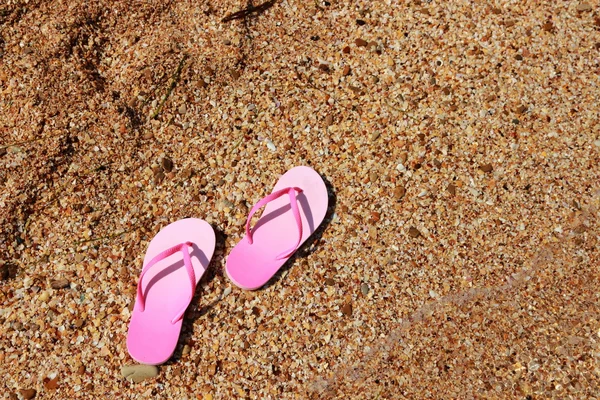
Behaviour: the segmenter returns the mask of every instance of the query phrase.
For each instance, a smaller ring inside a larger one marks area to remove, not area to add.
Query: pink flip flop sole
[[[167,225],[150,242],[144,260],[144,267],[139,283],[138,294],[132,314],[127,339],[127,348],[132,358],[143,364],[156,365],[166,362],[173,354],[177,344],[182,324],[183,314],[194,294],[193,290],[208,267],[214,251],[216,239],[212,227],[202,219],[188,218]],[[190,263],[186,264],[184,251],[188,254]],[[165,252],[168,248],[173,251]]]
[[[320,175],[310,167],[300,166],[290,170],[280,177],[271,194],[256,205],[260,205],[262,201],[268,202],[260,218],[251,231],[251,241],[248,233],[241,239],[231,251],[226,261],[226,272],[230,280],[239,287],[248,290],[258,289],[269,281],[281,267],[318,227],[323,221],[326,215],[328,204],[328,195],[326,186]],[[298,211],[297,215],[291,206],[294,198]],[[298,214],[301,222],[301,230],[297,218]]]

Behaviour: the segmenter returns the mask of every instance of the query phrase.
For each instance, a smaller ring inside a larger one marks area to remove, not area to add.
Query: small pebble
[[[420,231],[416,228],[414,227],[410,227],[408,233],[412,238],[417,238],[421,236],[421,235]]]
[[[351,303],[345,303],[341,309],[341,311],[342,313],[347,316],[351,316],[353,311],[353,308]]]
[[[394,198],[396,201],[400,200],[405,196],[406,190],[403,186],[399,186],[394,189],[394,194],[393,192]]]
[[[57,388],[58,386],[58,376],[57,376],[52,379],[48,378],[45,378],[44,381],[44,387],[48,390],[53,390]]]
[[[9,279],[13,279],[16,277],[18,269],[16,265],[8,263],[1,266],[0,267],[0,281],[8,280]]]
[[[217,364],[215,363],[213,363],[207,367],[207,371],[206,371],[209,376],[213,376],[216,374],[217,368]]]
[[[335,280],[331,278],[326,278],[325,280],[325,284],[329,286],[333,286],[335,284]]]
[[[161,183],[164,179],[165,178],[165,174],[161,171],[159,171],[154,174],[154,183],[157,185]]]
[[[376,182],[378,178],[378,174],[374,171],[371,171],[369,174],[369,181],[372,183]]]
[[[173,162],[170,158],[166,157],[163,157],[161,161],[161,165],[164,171],[167,172],[167,173],[172,171],[173,169]]]
[[[479,167],[483,172],[488,173],[492,171],[493,169],[493,168],[492,164],[487,163],[489,164],[480,165],[480,167]]]
[[[342,73],[343,76],[348,76],[350,74],[351,70],[350,66],[349,65],[345,65],[343,70]]]
[[[370,289],[367,283],[362,283],[360,287],[361,289],[361,293],[366,296],[369,293]]]
[[[330,114],[328,114],[325,119],[325,126],[331,126],[333,123],[333,116]]]
[[[324,72],[329,72],[330,70],[329,66],[327,64],[321,63],[318,68]]]
[[[447,187],[447,190],[453,197],[456,193],[456,186],[453,184],[449,184]]]
[[[269,139],[266,139],[266,144],[270,151],[276,151],[276,147],[274,143]]]
[[[48,292],[46,291],[42,291],[38,298],[41,302],[47,302],[49,300],[50,296]]]
[[[182,115],[186,114],[187,110],[186,104],[182,104],[178,109],[179,114]]]
[[[365,47],[369,44],[368,43],[366,40],[359,38],[355,40],[355,43],[357,47]]]
[[[148,131],[144,133],[143,136],[144,139],[151,139],[155,136],[154,135],[152,132]]]
[[[34,389],[22,389],[24,390],[19,390],[19,393],[23,399],[28,400],[35,398],[37,394],[37,391]]]
[[[579,4],[578,4],[576,8],[578,12],[585,12],[590,11],[592,10],[592,6],[588,3],[587,2],[583,2]]]
[[[153,378],[157,376],[159,372],[157,367],[152,365],[126,365],[121,368],[121,373],[123,377],[135,383],[141,382],[145,380]]]
[[[70,284],[70,283],[67,279],[63,278],[58,278],[60,279],[53,280],[51,283],[51,287],[56,290],[68,287]]]
[[[186,346],[185,344],[182,350],[182,355],[184,355],[184,356],[189,354],[191,350],[191,347],[190,346],[186,344]]]

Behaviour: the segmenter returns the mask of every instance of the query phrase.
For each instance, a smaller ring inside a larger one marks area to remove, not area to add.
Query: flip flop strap
[[[183,260],[191,285],[191,292],[189,300],[191,301],[195,292],[196,284],[196,278],[189,253],[188,248],[193,246],[193,243],[189,242],[185,242],[174,246],[156,255],[143,269],[140,276],[137,288],[137,302],[139,302],[141,312],[144,312],[145,308],[145,299],[142,288],[142,282],[146,272],[159,262],[179,251],[183,252]],[[187,308],[187,303],[186,306],[179,312],[176,315],[171,321],[173,324],[182,318]]]
[[[289,257],[297,248],[300,243],[303,234],[302,229],[302,223],[296,197],[296,192],[302,193],[302,189],[295,187],[289,187],[274,192],[257,202],[251,210],[248,217],[246,225],[246,234],[249,244],[253,243],[252,233],[250,227],[251,220],[256,211],[264,206],[268,203],[286,194],[289,194],[291,209],[293,213],[299,234],[294,246],[277,256],[276,259],[283,259]]]

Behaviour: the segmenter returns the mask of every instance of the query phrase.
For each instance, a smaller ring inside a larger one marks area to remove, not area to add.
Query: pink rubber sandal
[[[328,205],[328,195],[326,186],[320,175],[310,167],[300,166],[290,170],[280,177],[271,194],[263,198],[251,209],[246,225],[246,234],[231,251],[226,261],[226,272],[230,280],[240,288],[248,290],[258,289],[269,281],[281,267],[321,224],[325,217]],[[250,229],[251,220],[256,211],[266,205],[262,215],[254,227]]]
[[[143,364],[156,365],[166,362],[173,354],[177,344],[184,314],[194,295],[196,286],[208,266],[214,252],[216,239],[212,227],[205,221],[193,218],[187,218],[167,225],[151,240],[145,256],[144,265],[138,283],[136,301],[132,314],[127,339],[127,348],[132,358]]]

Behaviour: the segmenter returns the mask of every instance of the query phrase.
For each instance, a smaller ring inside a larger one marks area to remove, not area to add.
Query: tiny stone
[[[230,72],[231,75],[233,79],[237,79],[241,76],[240,72],[236,71],[238,70],[231,69]]]
[[[182,355],[184,355],[184,356],[189,354],[191,350],[190,346],[186,344],[186,346],[185,344],[182,350]]]
[[[145,132],[143,136],[144,139],[151,139],[155,136],[154,135],[153,133],[148,131],[149,132]]]
[[[406,190],[404,187],[400,186],[399,186],[394,189],[394,199],[398,201],[399,200],[403,198],[406,192]]]
[[[350,48],[349,46],[345,46],[342,51],[345,54],[349,54],[351,49]]]
[[[159,184],[164,180],[165,176],[165,175],[162,171],[158,171],[154,176],[154,180],[155,184]]]
[[[579,4],[578,4],[576,8],[578,12],[585,12],[593,10],[592,9],[592,7],[589,3],[583,2]]]
[[[551,21],[548,21],[542,25],[542,28],[544,31],[551,32],[553,31],[554,27]]]
[[[181,115],[186,114],[187,110],[186,104],[182,104],[178,109],[179,114]]]
[[[2,281],[15,278],[17,274],[17,266],[13,264],[7,264],[9,263],[2,265],[0,268],[0,281]]]
[[[369,181],[373,183],[377,181],[378,177],[378,175],[375,171],[371,171],[369,174]]]
[[[63,278],[58,278],[60,279],[53,280],[51,283],[51,287],[54,289],[60,289],[68,287],[70,284],[70,283],[67,279]]]
[[[369,293],[370,289],[367,283],[362,283],[360,287],[361,289],[361,293],[366,296]]]
[[[319,65],[319,69],[323,71],[324,72],[329,72],[330,70],[329,66],[326,64],[322,63],[320,64]]]
[[[82,213],[87,214],[85,213],[89,213],[93,211],[92,207],[88,205],[87,205],[83,207],[82,212]]]
[[[520,105],[517,109],[516,111],[518,114],[522,114],[526,112],[527,111],[527,107],[525,105]]]
[[[351,316],[353,311],[353,308],[351,303],[346,303],[341,309],[341,311],[344,315],[349,316]]]
[[[493,168],[492,164],[488,164],[490,163],[482,165],[479,167],[483,172],[487,173],[491,172],[493,169]]]
[[[345,65],[344,70],[343,68],[342,75],[344,76],[348,76],[350,74],[351,70],[350,66],[349,65]]]
[[[456,193],[456,186],[453,184],[449,184],[447,188],[447,190],[453,197]]]
[[[381,134],[381,131],[377,130],[375,131],[371,134],[371,141],[374,141],[378,139]]]
[[[152,365],[126,365],[121,368],[121,373],[123,377],[135,383],[138,383],[143,381],[157,376],[159,372],[157,367]]]
[[[25,390],[20,390],[19,393],[23,399],[28,400],[32,399],[36,396],[37,392],[35,389],[23,389]]]
[[[207,374],[210,376],[214,376],[216,373],[217,367],[216,363],[213,363],[207,367]]]
[[[81,326],[82,326],[84,322],[83,319],[79,318],[74,320],[73,325],[77,328],[81,328]],[[85,369],[84,370],[85,372]]]
[[[356,20],[357,25],[362,26],[366,24],[367,23],[363,20],[359,19]]]
[[[47,291],[43,291],[39,296],[38,299],[42,302],[47,302],[49,300],[50,296],[48,292]]]
[[[416,228],[414,227],[410,227],[408,233],[412,238],[416,238],[421,236],[421,235],[420,231]]]
[[[44,387],[49,390],[53,390],[57,388],[58,386],[58,376],[56,376],[56,377],[52,379],[46,378],[44,380]]]
[[[163,157],[165,158],[162,158],[161,163],[163,170],[168,173],[169,172],[171,172],[173,168],[173,162],[170,158],[166,157]]]
[[[332,125],[333,123],[333,116],[330,114],[328,114],[325,119],[325,126],[327,127]]]
[[[355,40],[355,43],[357,47],[365,47],[369,44],[368,43],[366,40],[359,38]]]
[[[331,278],[326,278],[325,280],[325,284],[329,286],[333,286],[335,284],[335,280]]]

